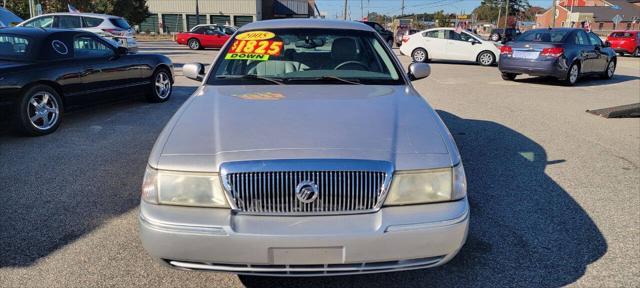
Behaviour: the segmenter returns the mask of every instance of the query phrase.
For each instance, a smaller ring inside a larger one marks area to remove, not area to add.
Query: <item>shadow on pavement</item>
[[[471,218],[469,237],[465,246],[451,262],[441,267],[431,269],[367,275],[305,278],[278,278],[241,276],[240,280],[248,287],[501,287],[505,286],[538,287],[557,287],[573,283],[584,274],[587,266],[603,256],[607,250],[607,243],[600,231],[589,216],[566,191],[545,174],[545,166],[564,162],[563,159],[548,159],[544,148],[524,135],[500,124],[488,121],[463,119],[444,111],[438,111],[454,136],[460,149],[468,177]]]
[[[64,116],[61,126],[54,134],[40,137],[21,137],[10,134],[0,135],[0,162],[2,166],[0,179],[0,267],[15,267],[28,266],[88,233],[110,219],[136,208],[139,203],[140,186],[149,153],[158,135],[168,120],[196,87],[175,87],[169,102],[152,104],[139,100],[125,101],[83,109]]]

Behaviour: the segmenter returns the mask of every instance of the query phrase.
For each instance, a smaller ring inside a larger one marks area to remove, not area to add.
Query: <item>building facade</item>
[[[536,16],[536,26],[540,28],[553,27],[584,27],[588,25],[592,31],[600,34],[605,35],[614,30],[636,30],[640,29],[640,0],[559,0],[556,9],[555,22],[554,24],[553,8],[548,10],[543,13]],[[620,22],[616,24],[613,19],[619,15]]]
[[[147,4],[151,15],[139,27],[139,32],[148,33],[173,33],[187,31],[197,24],[215,24],[241,26],[255,21],[278,18],[297,17],[307,18],[317,16],[315,0],[197,0],[148,0]],[[196,16],[196,2],[198,2],[199,17]]]

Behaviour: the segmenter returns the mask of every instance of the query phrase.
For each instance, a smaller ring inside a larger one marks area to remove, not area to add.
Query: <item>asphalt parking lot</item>
[[[101,286],[118,287],[148,286],[163,287],[323,287],[496,287],[501,286],[554,287],[568,285],[592,287],[639,287],[640,279],[640,119],[607,119],[588,114],[585,110],[640,102],[640,58],[621,57],[613,80],[583,80],[574,87],[566,87],[545,78],[521,77],[514,82],[502,81],[497,68],[457,63],[432,63],[432,76],[413,83],[443,118],[459,146],[467,172],[472,217],[469,238],[459,255],[447,265],[434,269],[361,276],[293,279],[239,277],[229,274],[179,271],[166,268],[152,261],[142,248],[138,235],[137,221],[140,186],[148,155],[157,135],[174,112],[190,95],[197,83],[181,76],[181,65],[190,62],[210,63],[218,52],[214,50],[192,51],[169,42],[141,43],[143,52],[164,53],[177,65],[177,79],[171,101],[161,104],[150,104],[138,99],[77,111],[66,116],[59,130],[50,136],[32,138],[20,137],[6,131],[0,132],[0,276],[0,286],[85,287]],[[409,64],[409,57],[401,56],[404,66]]]

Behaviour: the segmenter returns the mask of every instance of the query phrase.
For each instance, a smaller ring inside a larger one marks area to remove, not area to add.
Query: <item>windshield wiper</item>
[[[359,82],[361,81],[356,79],[351,79],[351,80],[338,77],[334,76],[322,76],[318,77],[314,77],[296,78],[284,78],[285,82],[294,81],[310,81],[329,80],[338,81],[349,84],[356,85],[361,85],[363,84]]]
[[[242,79],[255,80],[255,79],[267,81],[278,85],[284,85],[284,84],[281,79],[261,76],[256,75],[252,74],[247,74],[245,75],[219,75],[215,77],[218,79]]]

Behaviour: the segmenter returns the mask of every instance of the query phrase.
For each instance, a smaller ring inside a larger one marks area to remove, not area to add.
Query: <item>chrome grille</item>
[[[378,208],[389,181],[387,177],[391,174],[385,169],[376,169],[379,171],[354,170],[335,171],[329,170],[307,171],[254,171],[250,172],[232,171],[226,171],[223,175],[225,186],[230,194],[232,205],[236,211],[257,214],[289,215],[294,214],[324,214],[355,213],[371,211]],[[318,197],[310,203],[304,203],[296,197],[296,186],[305,181],[312,181],[317,185]],[[264,165],[257,165],[256,167],[264,167]],[[347,168],[343,165],[339,168]]]

